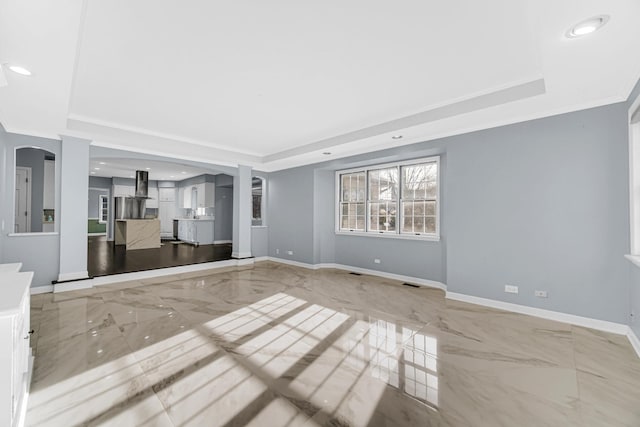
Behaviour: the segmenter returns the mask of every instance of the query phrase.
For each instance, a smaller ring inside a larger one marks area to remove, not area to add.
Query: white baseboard
[[[232,240],[214,240],[214,244],[231,244],[232,242]]]
[[[473,296],[451,292],[447,292],[445,298],[473,304],[485,306],[503,310],[537,317],[589,328],[622,335],[627,335],[629,329],[628,325],[574,315],[516,304]]]
[[[631,327],[628,328],[627,336],[631,344],[639,358],[640,358],[640,340]]]
[[[260,261],[267,260],[314,270],[329,268],[349,271],[391,279],[439,289],[446,291],[446,285],[440,282],[408,276],[374,270],[351,266],[333,263],[311,264],[285,259],[274,257],[261,257]]]
[[[44,286],[39,286],[30,288],[30,294],[33,295],[45,293],[52,293],[54,288],[53,285],[46,285]]]
[[[64,273],[60,273],[58,279],[59,282],[61,282],[73,280],[79,280],[89,278],[88,271],[79,271],[81,272]]]
[[[251,258],[252,256],[250,251],[246,252],[232,252],[231,257],[234,258],[240,258],[238,259],[247,258]]]
[[[88,236],[106,236],[107,234],[106,232],[103,232],[99,233],[88,233]]]
[[[446,291],[447,288],[445,284],[440,282],[436,281],[391,273],[345,265],[337,264],[319,264],[324,268],[332,268],[351,271],[358,273],[372,275],[399,281],[415,284],[422,286],[440,289],[441,290]],[[329,267],[324,267],[325,266],[331,266]]]
[[[254,262],[259,262],[268,261],[269,259],[269,257],[267,256],[262,256],[258,257],[254,257]]]

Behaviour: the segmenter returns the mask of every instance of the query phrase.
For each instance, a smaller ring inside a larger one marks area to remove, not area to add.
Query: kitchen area
[[[125,176],[99,177],[93,172],[90,177],[90,191],[103,191],[105,195],[100,198],[99,217],[106,226],[103,234],[89,236],[89,255],[88,266],[90,277],[230,259],[231,247],[233,204],[233,179],[230,175],[203,173],[195,175],[194,171],[158,173],[159,165],[152,165],[129,172]],[[98,161],[92,169],[96,171],[106,169],[107,161]],[[168,175],[169,179],[153,180],[149,178],[154,169],[156,176]],[[193,174],[181,180],[170,179],[183,176]]]

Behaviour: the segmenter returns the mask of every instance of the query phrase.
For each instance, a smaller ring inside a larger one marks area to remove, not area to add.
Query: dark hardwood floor
[[[162,247],[153,249],[125,250],[124,245],[115,246],[113,241],[107,241],[105,236],[88,236],[88,272],[90,277],[95,277],[116,274],[141,271],[231,259],[232,245],[228,244],[195,246],[183,243],[179,244],[174,244],[169,241],[163,241]]]

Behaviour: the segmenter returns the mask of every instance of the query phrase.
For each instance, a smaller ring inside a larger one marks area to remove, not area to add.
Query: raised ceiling
[[[491,0],[423,1],[342,1],[308,2],[277,0],[269,2],[74,0],[17,2],[2,0],[0,18],[0,63],[17,63],[33,70],[32,78],[8,73],[9,85],[0,89],[0,121],[8,131],[47,136],[66,134],[89,138],[97,145],[226,165],[247,164],[268,171],[540,117],[626,100],[640,73],[640,26],[634,19],[640,15],[640,2]],[[576,40],[563,36],[572,24],[602,13],[612,18],[599,32]],[[390,139],[400,133],[403,139]]]

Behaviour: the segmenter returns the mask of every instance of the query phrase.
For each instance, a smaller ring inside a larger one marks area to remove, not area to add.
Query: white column
[[[60,261],[58,281],[64,281],[88,278],[87,263],[87,234],[89,166],[89,149],[90,141],[74,137],[62,136],[61,151],[61,169],[60,212],[56,212],[56,220],[59,224],[60,240]]]
[[[247,258],[252,256],[251,251],[251,229],[252,207],[252,167],[240,165],[238,168],[238,173],[234,176],[233,187],[233,233],[232,258]]]

